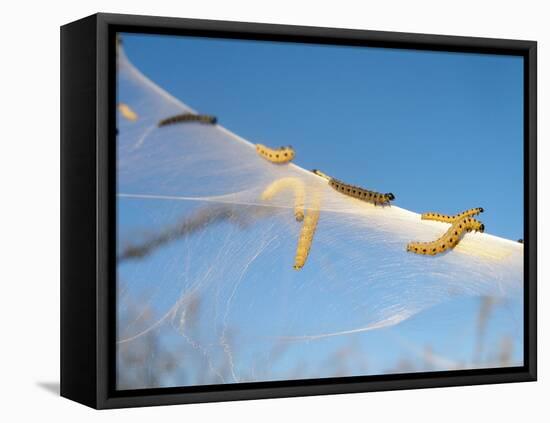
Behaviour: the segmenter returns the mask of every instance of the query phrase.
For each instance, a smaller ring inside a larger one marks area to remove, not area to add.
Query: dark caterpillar
[[[518,241],[516,242],[523,244],[524,242],[524,240],[522,239],[518,239]]]
[[[313,170],[314,173],[328,180],[330,186],[337,191],[344,194],[375,205],[389,205],[395,198],[394,194],[390,193],[380,193],[345,183],[329,176],[318,170]]]
[[[443,222],[448,223],[454,223],[455,221],[465,217],[478,215],[480,213],[484,212],[484,209],[480,207],[476,208],[473,208],[460,213],[453,216],[445,215],[437,213],[430,212],[421,214],[421,220],[431,220]]]
[[[451,227],[446,232],[443,236],[432,242],[412,242],[407,245],[407,251],[423,255],[434,255],[445,252],[446,250],[454,248],[462,238],[465,233],[473,231],[484,232],[484,225],[475,219],[470,217],[464,217],[459,220],[455,220]]]
[[[176,115],[159,121],[157,126],[160,127],[166,126],[178,123],[195,122],[203,123],[208,124],[216,124],[218,119],[214,116],[208,115],[204,115],[188,113],[184,113],[182,114]]]

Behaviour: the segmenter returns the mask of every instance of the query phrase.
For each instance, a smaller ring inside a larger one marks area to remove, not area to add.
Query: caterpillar
[[[119,103],[118,105],[118,109],[122,116],[131,121],[137,121],[138,117],[138,116],[127,104],[123,103]]]
[[[380,193],[345,183],[329,176],[320,171],[315,169],[313,172],[327,180],[332,188],[339,192],[357,199],[377,205],[389,205],[395,198],[394,193]]]
[[[476,208],[473,208],[460,213],[453,216],[445,215],[437,213],[430,212],[421,214],[421,220],[430,220],[443,222],[448,223],[453,223],[457,220],[461,219],[465,217],[474,216],[484,212],[484,210],[481,206]]]
[[[282,191],[288,189],[292,189],[294,193],[294,213],[296,221],[302,221],[304,218],[305,187],[303,181],[294,177],[284,177],[272,182],[263,192],[261,196],[261,200],[269,200]]]
[[[445,252],[446,250],[454,248],[458,243],[466,232],[476,231],[481,233],[484,232],[484,224],[473,218],[465,216],[459,220],[455,220],[450,228],[446,231],[444,235],[432,242],[412,242],[407,245],[407,251],[423,255],[434,255]]]
[[[196,122],[208,124],[216,124],[218,119],[214,116],[189,113],[183,113],[163,119],[158,122],[157,126],[160,127],[166,126],[178,123],[192,122]]]
[[[300,234],[297,247],[293,269],[299,270],[304,266],[309,254],[317,226],[320,215],[320,197],[317,195],[312,202],[312,206],[308,211],[305,216],[302,228]]]
[[[516,242],[523,244],[524,242],[524,240],[522,239],[518,239],[518,241]]]
[[[260,144],[256,144],[256,150],[259,155],[263,157],[267,160],[274,163],[282,164],[290,162],[295,156],[295,152],[291,146],[281,147],[277,149],[272,149],[264,145]]]

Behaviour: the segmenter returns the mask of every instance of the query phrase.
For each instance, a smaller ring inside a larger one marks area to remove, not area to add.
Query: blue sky
[[[397,198],[395,204],[417,212],[434,211],[451,214],[480,205],[487,210],[482,216],[487,232],[510,239],[523,238],[523,63],[522,57],[372,48],[332,46],[125,34],[124,48],[135,65],[162,87],[200,112],[218,116],[220,124],[253,142],[271,145],[293,145],[297,152],[296,163],[307,169],[318,168],[340,179],[375,190],[394,193]]]
[[[481,217],[488,233],[515,240],[523,237],[523,61],[520,57],[334,46],[124,34],[124,49],[134,65],[157,84],[199,112],[217,116],[220,124],[252,142],[274,146],[292,145],[297,153],[295,163],[307,169],[317,168],[344,181],[382,192],[394,192],[398,206],[421,213],[427,211],[453,214],[472,207],[484,207],[486,211]],[[436,343],[447,346],[438,352],[469,359],[475,340],[475,321],[480,299],[474,297],[455,300],[426,311],[393,328],[356,335],[371,355],[371,370],[385,370],[399,358],[400,348],[391,349],[387,345],[409,341],[418,345]],[[301,359],[322,358],[346,339],[332,338],[287,355],[283,364],[292,367]],[[488,340],[496,344],[498,336],[510,329],[510,316],[501,310],[494,318]],[[126,224],[142,219],[147,213],[121,201],[119,211]],[[166,258],[161,252],[151,263],[148,272],[155,277]],[[521,351],[515,350],[516,358],[521,359]]]

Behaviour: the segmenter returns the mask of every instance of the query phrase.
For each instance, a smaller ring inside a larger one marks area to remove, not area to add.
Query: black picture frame
[[[536,158],[537,114],[537,43],[526,41],[295,26],[98,13],[61,27],[61,395],[97,409],[345,393],[512,382],[535,381],[537,376],[537,313],[536,309],[537,273],[537,162]],[[116,391],[113,382],[115,366],[115,224],[115,80],[116,76],[115,37],[117,32],[129,32],[282,41],[443,51],[518,55],[524,57],[524,272],[524,365],[520,367],[301,380]]]

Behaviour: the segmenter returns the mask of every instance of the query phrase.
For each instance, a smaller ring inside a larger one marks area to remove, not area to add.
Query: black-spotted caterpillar
[[[357,199],[377,205],[389,205],[395,198],[394,194],[390,193],[380,193],[345,183],[329,176],[318,170],[313,170],[314,173],[326,179],[331,187],[337,191]]]
[[[277,194],[282,191],[290,188],[294,194],[294,208],[295,220],[300,221],[304,220],[304,215],[305,187],[303,181],[294,177],[284,177],[286,178],[281,178],[271,183],[263,192],[261,196],[261,200],[270,200]]]
[[[412,242],[407,245],[407,251],[418,254],[425,255],[435,255],[446,251],[455,247],[462,238],[465,233],[473,231],[480,232],[484,232],[484,225],[477,220],[471,217],[483,211],[484,210],[480,208],[468,210],[453,217],[452,225],[445,233],[445,234],[436,240],[431,242]],[[447,218],[451,218],[451,216],[444,216]],[[434,221],[439,219],[430,219]]]
[[[256,144],[256,150],[258,154],[267,160],[273,163],[282,164],[290,162],[295,156],[295,152],[291,146],[281,147],[277,149],[273,149],[261,144]]]
[[[484,212],[484,209],[480,207],[476,208],[473,208],[453,216],[445,215],[437,213],[430,212],[421,214],[421,220],[431,220],[443,222],[448,223],[453,223],[457,220],[461,219],[465,217],[478,215],[480,213]]]
[[[159,127],[167,126],[178,123],[195,122],[203,123],[208,124],[216,124],[218,119],[214,116],[189,113],[182,113],[184,114],[179,114],[159,121],[157,125]]]

